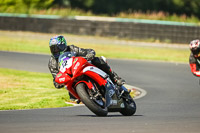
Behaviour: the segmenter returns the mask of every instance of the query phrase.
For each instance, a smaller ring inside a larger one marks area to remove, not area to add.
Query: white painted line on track
[[[132,99],[138,99],[144,97],[147,93],[145,90],[138,87],[132,86],[133,85],[124,84],[124,86],[128,89],[132,90],[136,90],[135,94],[136,93],[139,93]]]
[[[70,102],[66,102],[64,103],[69,104],[74,105],[70,107],[77,106],[83,106],[85,104],[78,104]]]

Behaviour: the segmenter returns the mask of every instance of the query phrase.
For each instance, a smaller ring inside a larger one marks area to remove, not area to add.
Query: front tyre
[[[129,95],[128,98],[124,99],[125,108],[123,108],[120,112],[122,115],[127,116],[131,116],[135,114],[136,110],[136,104],[132,97]]]
[[[92,96],[89,96],[88,90],[89,90],[87,86],[83,83],[79,83],[76,87],[76,90],[82,102],[94,113],[98,116],[107,116],[108,111],[106,107],[102,107],[100,106],[94,101],[93,100],[91,97]]]

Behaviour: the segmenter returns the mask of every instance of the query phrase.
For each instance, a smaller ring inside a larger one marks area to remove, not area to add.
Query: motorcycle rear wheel
[[[87,91],[88,89],[88,88],[84,83],[80,83],[76,86],[76,90],[82,102],[94,113],[98,116],[107,116],[108,112],[108,109],[106,107],[104,108],[100,106],[91,99]]]
[[[135,114],[136,110],[136,103],[135,102],[130,95],[129,95],[127,99],[124,99],[125,108],[123,108],[120,112],[122,115],[127,116],[131,116]]]

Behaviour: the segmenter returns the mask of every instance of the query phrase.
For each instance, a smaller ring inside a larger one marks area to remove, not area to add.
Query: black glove
[[[54,83],[55,88],[59,89],[64,87],[64,85],[61,85],[55,82],[55,80],[53,80],[53,85]]]
[[[88,53],[86,56],[87,60],[91,61],[94,57],[95,55],[92,53]]]

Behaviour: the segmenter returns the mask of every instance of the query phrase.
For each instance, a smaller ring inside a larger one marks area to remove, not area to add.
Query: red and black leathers
[[[95,51],[92,49],[86,49],[80,48],[76,46],[72,45],[68,46],[67,47],[67,48],[64,52],[68,51],[73,52],[77,53],[76,54],[76,56],[88,57],[91,58],[92,64],[104,71],[108,74],[111,78],[115,76],[108,65],[102,58],[96,57],[95,56]],[[53,77],[53,82],[55,87],[58,88],[62,88],[63,86],[64,85],[59,85],[59,84],[55,82],[55,78],[58,72],[59,72],[58,59],[53,56],[50,57],[52,58],[50,58],[48,66],[51,73]],[[93,55],[93,60],[91,57],[91,55]]]
[[[193,54],[194,53],[191,53],[189,59],[189,60],[191,71],[195,76],[200,77],[200,57],[195,58]]]

